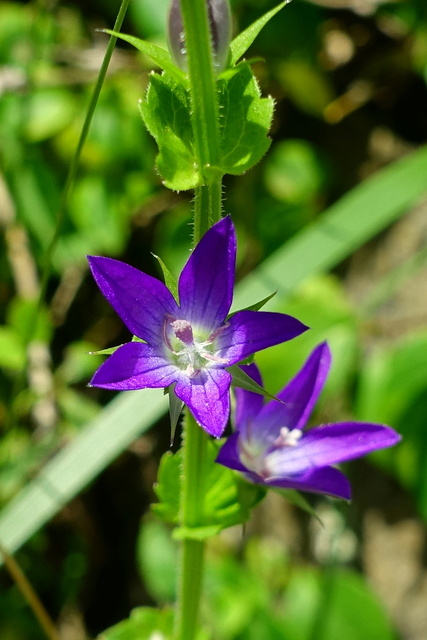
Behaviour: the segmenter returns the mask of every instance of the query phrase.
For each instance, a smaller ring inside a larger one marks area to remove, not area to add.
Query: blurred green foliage
[[[161,270],[149,251],[159,255],[176,275],[188,255],[190,203],[186,196],[165,190],[154,168],[157,147],[141,121],[137,103],[144,98],[151,63],[144,55],[120,42],[104,85],[52,257],[46,296],[40,307],[37,302],[66,178],[107,42],[95,29],[112,27],[118,6],[115,2],[60,3],[37,0],[25,3],[0,1],[0,509],[6,508],[58,452],[77,440],[90,422],[101,415],[112,395],[85,387],[100,359],[85,354],[123,342],[129,337],[88,276],[85,253],[117,257],[157,276]],[[276,103],[270,153],[245,176],[226,178],[226,211],[233,214],[239,237],[239,277],[243,278],[300,232],[315,230],[323,211],[364,180],[427,141],[427,6],[423,0],[312,2],[294,1],[267,25],[248,52],[265,98],[271,95]],[[354,510],[343,510],[362,550],[367,543],[363,535],[365,519],[374,506],[386,520],[414,518],[424,535],[427,515],[427,449],[426,229],[425,199],[415,212],[403,207],[399,224],[346,259],[329,275],[314,275],[289,296],[275,296],[274,308],[296,315],[313,329],[294,342],[263,352],[258,359],[268,390],[280,389],[305,358],[312,345],[327,337],[334,354],[333,370],[317,412],[316,421],[335,421],[347,416],[390,423],[405,436],[399,448],[372,456],[368,484],[365,466],[351,465],[357,493]],[[137,605],[170,604],[174,591],[174,547],[164,526],[148,517],[138,524],[153,497],[152,487],[159,457],[168,446],[168,423],[161,420],[51,523],[36,534],[16,557],[59,627],[74,623],[76,639],[95,635],[123,618]],[[392,627],[380,601],[369,586],[357,553],[343,567],[317,557],[305,538],[305,547],[294,558],[275,528],[277,521],[291,526],[284,509],[264,513],[262,532],[233,546],[223,537],[209,549],[205,610],[206,638],[256,640],[392,639],[401,629],[397,606]],[[0,579],[0,637],[5,640],[41,639],[43,635],[3,567]],[[168,2],[132,0],[124,31],[164,47],[164,18]],[[241,31],[275,5],[271,0],[233,0],[235,21]],[[375,496],[404,496],[397,514],[386,500],[373,501]],[[105,638],[128,638],[122,627]],[[302,538],[307,527],[306,515],[299,515]],[[397,193],[405,193],[405,177],[395,188]],[[276,274],[286,290],[287,272]],[[365,225],[364,210],[352,224]],[[385,190],[382,199],[398,197]],[[138,629],[138,612],[130,624]],[[55,485],[44,489],[55,497]],[[312,258],[301,255],[301,265]]]

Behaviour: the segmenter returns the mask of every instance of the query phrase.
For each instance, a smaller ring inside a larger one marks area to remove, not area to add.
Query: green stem
[[[185,35],[192,108],[193,131],[195,139],[195,150],[198,163],[204,178],[204,184],[210,184],[218,179],[216,173],[208,170],[220,166],[219,121],[219,115],[215,75],[212,58],[211,38],[207,11],[206,0],[181,0],[181,6]]]
[[[186,409],[184,428],[183,455],[181,485],[181,504],[180,523],[185,533],[192,529],[202,525],[205,490],[202,471],[206,454],[207,442],[207,435],[196,422],[190,412]],[[204,541],[184,537],[181,546],[181,568],[179,576],[177,611],[175,625],[175,640],[194,640],[198,625],[198,614],[202,583],[204,548]]]
[[[219,113],[206,0],[181,0],[181,4],[188,61],[189,81],[192,112],[192,121],[196,158],[205,182],[196,189],[194,204],[194,247],[202,236],[221,216],[222,190],[220,164]],[[181,482],[180,526],[184,534],[181,546],[180,568],[175,621],[174,640],[194,640],[198,627],[198,616],[203,574],[204,541],[184,536],[191,535],[191,530],[203,525],[204,502],[206,490],[203,471],[208,441],[207,435],[197,423],[190,412],[186,408],[184,426],[182,471]]]
[[[222,184],[220,180],[210,185],[197,187],[195,192],[194,207],[194,239],[196,243],[211,226],[221,218],[222,204]]]

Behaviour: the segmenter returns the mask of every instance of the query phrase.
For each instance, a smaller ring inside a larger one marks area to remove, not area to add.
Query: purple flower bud
[[[229,53],[229,46],[231,38],[231,14],[228,0],[207,0],[208,16],[212,41],[215,67],[218,72],[222,71],[226,65]],[[176,64],[185,71],[187,71],[187,60],[182,17],[181,13],[180,0],[172,0],[169,13],[168,30],[169,50]]]

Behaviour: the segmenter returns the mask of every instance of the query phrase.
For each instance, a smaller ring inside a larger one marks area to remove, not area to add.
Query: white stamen
[[[292,446],[296,446],[303,434],[303,431],[299,429],[295,429],[291,430],[287,427],[282,427],[280,430],[280,434],[274,442],[274,446],[279,447]]]

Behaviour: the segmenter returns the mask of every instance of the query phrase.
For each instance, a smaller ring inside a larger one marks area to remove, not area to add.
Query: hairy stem
[[[207,435],[195,421],[188,409],[186,409],[184,428],[183,453],[181,488],[181,503],[180,524],[184,531],[184,536],[189,534],[191,530],[201,525],[203,515],[205,488],[202,471],[206,453]],[[175,627],[175,640],[191,640],[195,638],[198,625],[198,614],[202,583],[204,548],[204,541],[184,537],[181,544],[180,572],[179,576],[177,609]]]
[[[215,75],[212,58],[211,40],[207,9],[206,0],[181,0],[181,6],[185,35],[192,108],[192,121],[195,140],[195,151],[199,166],[204,177],[204,184],[211,184],[218,181],[215,169],[220,163],[219,126],[219,117]]]
[[[193,241],[195,246],[203,235],[221,216],[222,190],[220,164],[219,118],[215,76],[212,59],[212,50],[206,0],[181,0],[181,4],[188,61],[189,79],[192,109],[192,120],[196,157],[205,182],[195,190],[193,226],[194,230]],[[180,525],[184,535],[181,545],[180,567],[174,638],[178,640],[194,640],[198,627],[198,616],[203,574],[204,542],[191,536],[191,530],[202,525],[206,489],[202,472],[206,453],[208,437],[186,408],[184,428],[181,488]]]
[[[221,180],[210,185],[197,187],[195,192],[194,207],[194,241],[197,242],[212,225],[220,219],[222,208],[222,187]]]

